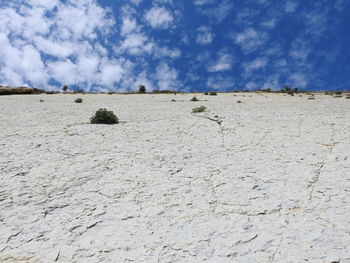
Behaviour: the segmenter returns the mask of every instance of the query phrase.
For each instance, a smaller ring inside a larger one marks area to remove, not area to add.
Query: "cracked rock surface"
[[[214,96],[197,97],[207,101],[189,102],[193,94],[161,95],[61,95],[0,96],[0,262],[80,262],[339,262],[350,262],[350,100],[317,94],[314,100],[277,94],[221,94]],[[98,108],[106,108],[115,112],[122,123],[117,125],[90,125],[88,120]],[[190,114],[193,107],[205,105],[210,110],[204,113]],[[82,97],[84,102],[80,104],[73,103],[76,97]]]

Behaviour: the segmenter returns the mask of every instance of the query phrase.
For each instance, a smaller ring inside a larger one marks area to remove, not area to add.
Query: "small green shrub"
[[[315,97],[309,97],[308,100],[315,100]]]
[[[204,95],[208,95],[208,92],[205,92]]]
[[[198,106],[200,107],[193,108],[192,111],[194,113],[198,113],[206,111],[206,107],[204,106]]]
[[[75,103],[82,103],[83,99],[82,101],[82,98],[77,98],[76,100],[75,98]]]
[[[139,85],[139,93],[146,93],[146,87],[143,85]]]
[[[237,103],[242,103],[242,101],[241,100],[237,100]]]
[[[176,102],[176,100],[174,99],[170,100],[173,102]]]
[[[194,97],[192,97],[191,101],[199,101],[195,95]]]
[[[217,92],[209,92],[209,95],[212,96],[216,96],[217,94]]]
[[[44,102],[44,100],[42,99],[40,99],[39,102]]]
[[[117,116],[112,112],[114,111],[108,111],[104,108],[100,108],[95,114],[94,116],[90,118],[90,123],[93,124],[116,124],[119,122]]]

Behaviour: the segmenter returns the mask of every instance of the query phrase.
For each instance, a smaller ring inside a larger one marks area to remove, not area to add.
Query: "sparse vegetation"
[[[192,109],[192,113],[198,113],[206,111],[206,107],[204,106],[198,106],[200,107],[196,107]]]
[[[42,99],[40,99],[39,102],[44,102],[44,100]]]
[[[146,87],[143,85],[139,85],[139,93],[146,93]]]
[[[170,100],[173,102],[176,102],[176,100],[174,99]]]
[[[281,89],[281,90],[282,93],[286,93],[292,96],[294,96],[294,93],[298,93],[298,89],[296,88],[292,89],[294,88],[290,88],[287,84],[285,87]]]
[[[212,96],[216,96],[217,94],[217,92],[209,92],[209,95]]]
[[[238,103],[242,103],[242,101],[240,100],[235,101]]]
[[[62,88],[63,92],[67,92],[68,88],[67,84],[66,86],[65,84]]]
[[[208,95],[208,92],[205,92],[204,95]]]
[[[95,114],[94,116],[90,118],[90,123],[93,124],[117,124],[119,121],[117,117],[113,112],[114,111],[108,111],[104,108],[100,108]]]
[[[75,103],[82,103],[83,99],[82,101],[82,98],[77,98],[76,100],[75,98]]]
[[[195,95],[194,97],[192,97],[191,101],[199,101]]]

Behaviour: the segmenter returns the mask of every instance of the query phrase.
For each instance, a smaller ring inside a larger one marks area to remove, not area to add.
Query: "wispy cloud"
[[[233,5],[232,1],[226,0],[222,0],[218,6],[214,7],[206,7],[203,5],[210,3],[212,3],[212,1],[198,0],[194,3],[198,6],[201,13],[211,18],[214,18],[216,22],[220,23],[224,20],[225,20],[231,11],[233,7]]]
[[[197,32],[198,30],[196,42],[203,45],[210,44],[213,40],[214,36],[212,32],[211,31],[210,27],[204,26],[202,26],[197,29]]]
[[[258,47],[264,44],[267,39],[267,36],[265,32],[258,31],[253,28],[249,27],[251,28],[247,28],[242,32],[235,34],[234,39],[235,43],[239,45],[244,52],[248,53],[253,51]]]

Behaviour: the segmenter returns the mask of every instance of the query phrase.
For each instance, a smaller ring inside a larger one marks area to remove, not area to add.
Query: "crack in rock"
[[[224,130],[223,126],[222,125],[223,120],[217,115],[215,115],[212,117],[208,116],[209,112],[205,112],[205,114],[203,115],[199,115],[195,113],[190,113],[194,116],[199,118],[203,118],[214,122],[218,124],[220,129],[219,132],[220,135],[222,139],[222,144],[225,145]]]

